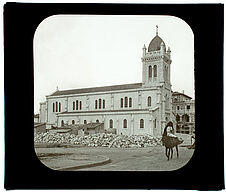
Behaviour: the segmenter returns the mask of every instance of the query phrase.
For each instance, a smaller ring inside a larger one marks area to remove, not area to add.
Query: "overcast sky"
[[[167,48],[170,47],[172,63],[171,66],[171,78],[172,90],[182,92],[194,98],[194,38],[193,33],[189,25],[179,18],[171,16],[120,16],[60,15],[47,17],[37,28],[34,38],[34,112],[39,113],[39,103],[45,101],[45,96],[49,95],[55,91],[57,86],[61,90],[101,86],[125,84],[142,82],[142,64],[141,60],[142,54],[142,50],[144,43],[147,47],[156,34],[156,25],[158,25],[158,35],[162,38],[165,43]]]

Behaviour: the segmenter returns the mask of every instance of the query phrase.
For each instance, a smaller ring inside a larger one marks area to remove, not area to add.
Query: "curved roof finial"
[[[156,25],[156,35],[158,35],[158,25]]]

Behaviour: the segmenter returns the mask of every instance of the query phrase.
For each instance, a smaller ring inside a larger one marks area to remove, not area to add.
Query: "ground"
[[[179,158],[176,157],[176,152],[174,148],[174,157],[168,161],[165,155],[165,147],[161,146],[155,146],[157,147],[137,148],[121,148],[91,147],[73,147],[65,148],[61,147],[47,148],[37,148],[35,149],[42,163],[49,167],[53,169],[60,169],[64,167],[73,167],[69,170],[100,171],[156,171],[175,170],[180,168],[187,164],[193,155],[194,149],[189,149],[186,147],[179,147]],[[105,160],[107,163],[101,165],[84,167],[78,169],[77,165],[91,164],[94,162],[100,162]],[[112,162],[106,161],[108,159]]]

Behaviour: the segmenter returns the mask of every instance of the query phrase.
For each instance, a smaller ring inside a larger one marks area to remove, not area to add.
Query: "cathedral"
[[[133,135],[139,135],[148,134],[156,136],[161,135],[167,122],[170,121],[174,121],[175,118],[172,112],[172,95],[170,79],[171,59],[171,53],[170,48],[166,49],[166,46],[163,40],[158,36],[158,28],[156,28],[156,36],[152,39],[147,48],[146,48],[145,44],[142,50],[142,82],[140,83],[127,84],[108,86],[77,89],[57,91],[50,95],[46,96],[46,101],[40,104],[40,122],[46,122],[46,129],[51,129],[52,126],[63,127],[64,125],[85,124],[92,122],[104,123],[104,129],[116,129],[116,134]]]

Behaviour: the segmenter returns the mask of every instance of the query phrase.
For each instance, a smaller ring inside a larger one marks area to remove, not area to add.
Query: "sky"
[[[171,78],[172,90],[180,92],[184,91],[185,94],[191,96],[194,100],[194,36],[192,30],[188,24],[180,18],[172,16],[124,16],[72,15],[56,15],[47,18],[41,22],[36,31],[34,37],[34,113],[39,113],[39,103],[46,101],[46,96],[56,91],[57,87],[60,90],[125,84],[142,82],[142,49],[145,43],[147,47],[156,34],[156,25],[158,25],[158,35],[165,41],[166,48],[170,47],[171,51]]]

